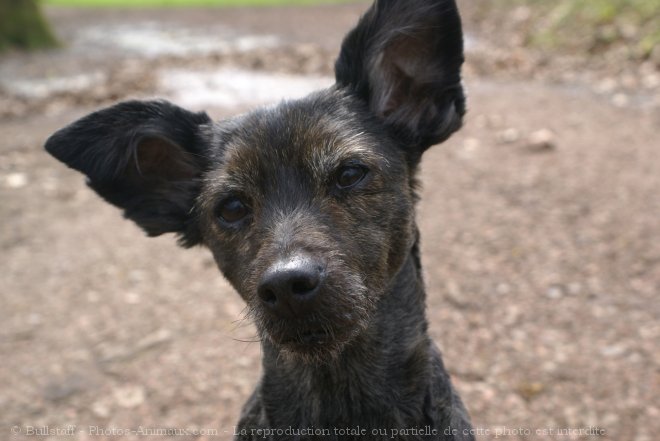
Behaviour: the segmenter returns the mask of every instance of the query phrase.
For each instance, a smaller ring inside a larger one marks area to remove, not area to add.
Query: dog
[[[209,248],[221,272],[243,298],[260,336],[263,354],[263,377],[243,410],[234,434],[237,440],[293,440],[324,439],[473,440],[468,414],[454,389],[437,350],[428,335],[415,206],[417,199],[417,170],[424,150],[445,140],[461,126],[466,106],[461,77],[463,50],[461,20],[454,0],[377,0],[344,39],[335,67],[336,83],[328,89],[218,122],[165,101],[126,101],[88,115],[50,136],[45,147],[54,157],[87,176],[89,186],[152,236],[176,232],[183,247],[203,245]]]

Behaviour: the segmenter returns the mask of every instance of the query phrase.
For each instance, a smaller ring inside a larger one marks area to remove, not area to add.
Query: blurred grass
[[[619,43],[625,43],[631,50],[631,56],[643,58],[648,57],[656,46],[660,45],[660,0],[560,0],[556,1],[538,0],[506,0],[510,6],[527,6],[531,9],[533,25],[527,31],[528,44],[548,48],[586,49],[593,53],[605,50]]]
[[[60,6],[97,7],[162,7],[189,6],[245,6],[254,5],[258,6],[277,5],[304,5],[326,3],[336,3],[347,2],[351,0],[44,0],[44,4]]]

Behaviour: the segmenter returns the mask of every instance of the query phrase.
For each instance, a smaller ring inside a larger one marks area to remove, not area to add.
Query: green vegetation
[[[65,6],[104,7],[134,7],[187,6],[237,6],[260,5],[297,5],[345,2],[349,0],[45,0],[45,3],[50,5]]]
[[[623,43],[631,49],[631,56],[643,58],[649,56],[653,49],[660,44],[660,0],[560,0],[556,1],[538,0],[507,0],[514,5],[527,5],[531,7],[533,25],[528,31],[528,42],[533,45],[550,48],[555,47],[586,49],[595,53],[617,44]]]
[[[36,0],[0,0],[0,52],[9,48],[28,49],[33,49],[57,46],[57,42],[41,13],[39,6]]]

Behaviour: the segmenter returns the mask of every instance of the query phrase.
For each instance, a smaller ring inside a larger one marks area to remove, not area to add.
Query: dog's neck
[[[425,296],[417,249],[415,245],[380,303],[371,326],[344,349],[337,359],[327,364],[305,364],[282,355],[270,343],[264,343],[264,375],[261,386],[261,397],[267,418],[272,426],[333,427],[339,422],[350,427],[386,428],[419,426],[427,423],[429,400],[433,400],[432,384],[438,381],[438,373],[433,364],[440,360],[428,337],[425,313]],[[405,403],[405,413],[398,408],[398,403]],[[416,413],[410,409],[419,409]]]

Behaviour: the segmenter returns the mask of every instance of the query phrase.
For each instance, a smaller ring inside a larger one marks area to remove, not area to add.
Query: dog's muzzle
[[[325,278],[325,265],[316,259],[303,255],[296,255],[285,260],[276,262],[263,274],[257,289],[259,300],[267,311],[281,319],[301,319],[313,312],[318,302],[318,294],[322,290]]]

